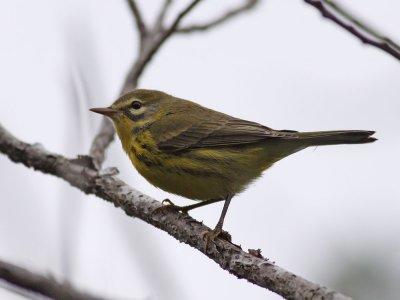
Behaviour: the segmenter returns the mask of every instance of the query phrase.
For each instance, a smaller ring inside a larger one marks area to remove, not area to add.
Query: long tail
[[[309,132],[298,132],[297,135],[303,142],[308,141],[310,146],[328,145],[343,144],[356,144],[369,143],[373,142],[377,139],[371,136],[376,132],[374,131],[352,130],[346,130],[342,131],[331,131]]]

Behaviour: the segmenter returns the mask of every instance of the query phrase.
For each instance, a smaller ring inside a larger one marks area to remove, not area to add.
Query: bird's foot
[[[186,215],[188,210],[181,206],[175,205],[172,201],[168,199],[164,199],[161,203],[161,206],[157,208],[151,213],[152,215],[157,214],[161,212],[163,212],[167,210],[172,210],[180,212]]]
[[[215,229],[208,231],[204,232],[202,237],[204,241],[205,239],[206,244],[205,249],[207,252],[208,247],[210,244],[210,242],[214,243],[216,238],[218,237],[225,240],[229,242],[231,242],[232,238],[229,232],[222,230],[222,227],[218,226],[216,226]]]

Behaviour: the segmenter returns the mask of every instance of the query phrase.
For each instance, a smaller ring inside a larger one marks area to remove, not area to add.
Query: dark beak
[[[109,107],[107,108],[91,108],[90,111],[100,114],[101,114],[108,117],[113,117],[118,111]]]

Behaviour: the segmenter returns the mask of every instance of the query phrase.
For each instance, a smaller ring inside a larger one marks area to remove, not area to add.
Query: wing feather
[[[159,149],[163,151],[176,151],[217,147],[254,143],[271,138],[296,138],[294,134],[290,132],[277,131],[257,123],[236,118],[197,105],[192,107],[189,115],[187,111],[174,109],[174,113],[169,113],[165,115],[153,124],[150,129],[153,133],[153,137],[158,137],[155,141]]]

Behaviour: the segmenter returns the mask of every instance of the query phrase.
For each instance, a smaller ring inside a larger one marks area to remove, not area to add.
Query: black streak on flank
[[[168,172],[173,173],[181,174],[183,173],[188,174],[193,176],[210,177],[225,177],[219,173],[211,171],[205,170],[198,170],[190,168],[181,167],[174,169],[172,169]],[[150,159],[148,156],[138,153],[134,147],[132,146],[130,149],[131,151],[139,161],[143,163],[148,167],[163,167],[163,164],[157,159]],[[166,170],[163,168],[158,169],[164,172]]]
[[[187,174],[195,176],[208,177],[219,177],[217,178],[224,177],[220,173],[212,172],[214,171],[201,170],[197,170],[189,168],[180,168],[180,170]]]
[[[148,167],[158,167],[162,166],[162,163],[158,160],[155,159],[155,160],[150,159],[145,155],[137,153],[136,149],[133,147],[130,148],[130,149],[137,159],[143,163]]]
[[[142,142],[142,140],[140,136],[139,135],[136,139],[137,143],[142,149],[146,151],[152,155],[155,155],[156,154],[154,150],[155,149],[153,149],[146,144]]]

